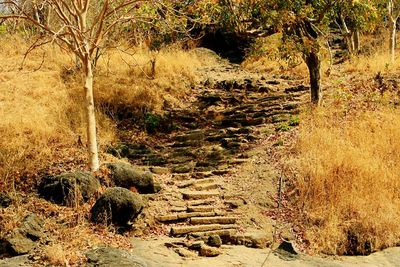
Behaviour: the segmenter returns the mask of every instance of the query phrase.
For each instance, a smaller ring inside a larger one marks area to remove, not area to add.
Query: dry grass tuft
[[[385,98],[377,95],[374,100],[364,98],[364,103],[360,100],[363,96],[352,95],[352,92],[348,92],[346,99],[337,98],[334,102],[316,110],[311,110],[303,116],[295,149],[296,155],[294,162],[297,172],[297,176],[293,183],[298,190],[297,204],[300,209],[303,219],[301,223],[306,230],[307,238],[312,242],[314,250],[332,254],[367,254],[380,249],[398,244],[400,239],[400,191],[399,166],[400,156],[400,110],[392,107],[385,101],[370,103],[366,105],[365,101],[372,101]]]

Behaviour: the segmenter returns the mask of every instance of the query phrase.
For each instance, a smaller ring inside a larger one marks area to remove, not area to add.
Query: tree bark
[[[86,111],[87,129],[87,133],[88,157],[89,161],[88,164],[92,172],[93,171],[97,171],[99,168],[99,161],[97,143],[96,127],[95,110],[93,92],[93,72],[91,62],[88,58],[85,63],[85,83],[84,88],[86,99]]]
[[[389,24],[390,22],[390,40],[389,47],[390,51],[391,61],[393,64],[395,61],[395,57],[396,39],[396,27],[397,19],[390,19]]]
[[[310,81],[311,95],[311,102],[314,104],[319,105],[321,101],[322,95],[321,85],[320,84],[321,80],[320,69],[321,63],[319,57],[318,52],[314,51],[311,51],[311,52],[307,54],[305,58],[306,64],[309,70]]]

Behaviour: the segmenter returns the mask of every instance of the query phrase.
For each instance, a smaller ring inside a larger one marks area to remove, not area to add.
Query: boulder
[[[114,183],[117,187],[121,187],[129,189],[133,187],[137,189],[139,193],[147,194],[148,193],[155,193],[160,192],[161,188],[160,184],[155,182],[153,176],[150,172],[141,172],[134,169],[130,164],[122,163],[109,163],[105,166],[110,170],[112,179]]]
[[[85,254],[88,260],[87,266],[100,267],[118,266],[119,267],[147,267],[147,264],[141,259],[135,256],[127,251],[120,249],[108,247],[101,247],[103,248],[98,248],[87,251]]]
[[[4,192],[0,192],[0,208],[6,208],[12,204],[12,199],[8,194]]]
[[[43,178],[39,186],[39,194],[44,198],[57,204],[63,205],[72,206],[78,201],[79,202],[86,201],[95,195],[98,191],[100,187],[100,184],[96,177],[94,177],[91,173],[85,172],[76,172],[72,173],[66,173],[54,176],[50,175]]]
[[[132,221],[140,214],[143,208],[143,203],[142,199],[139,194],[131,192],[127,189],[119,187],[113,187],[115,188],[110,188],[98,199],[94,205],[91,210],[91,220],[96,223],[104,223],[109,224],[113,223],[122,226],[127,226],[131,225]]]
[[[16,229],[7,237],[0,242],[0,246],[6,251],[0,251],[3,253],[7,253],[14,256],[26,254],[33,250],[38,244],[41,239],[45,238],[44,227],[44,221],[38,217],[34,214],[30,214],[25,217],[22,222],[20,227]]]
[[[212,247],[221,247],[222,243],[222,241],[219,235],[210,235],[208,239],[207,244]]]

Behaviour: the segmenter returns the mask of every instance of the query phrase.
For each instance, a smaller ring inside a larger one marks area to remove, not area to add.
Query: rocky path
[[[223,244],[245,245],[249,247],[264,248],[272,243],[272,222],[267,218],[260,218],[261,209],[274,205],[271,200],[276,192],[276,184],[272,184],[274,176],[269,168],[262,151],[254,150],[259,143],[277,130],[285,130],[298,124],[297,116],[302,103],[307,100],[308,89],[299,82],[286,80],[281,77],[266,78],[262,75],[247,72],[236,65],[221,62],[221,64],[199,70],[202,82],[195,90],[185,109],[171,111],[170,118],[172,133],[158,143],[163,145],[150,146],[142,144],[119,144],[109,151],[116,156],[127,158],[136,165],[145,167],[158,176],[165,187],[160,194],[150,199],[149,206],[143,225],[160,225],[164,234],[177,238],[186,237],[191,242],[172,244],[177,253],[185,258],[192,252],[204,256],[212,256],[220,253],[215,250],[203,251],[199,240],[217,247]],[[143,233],[148,234],[148,227],[142,227]],[[262,184],[256,184],[257,179],[263,179]]]

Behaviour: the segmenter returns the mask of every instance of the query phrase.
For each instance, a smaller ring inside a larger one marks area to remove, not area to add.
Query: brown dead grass
[[[314,250],[330,254],[365,254],[398,244],[400,239],[400,227],[398,223],[400,219],[400,175],[400,111],[391,105],[389,101],[397,96],[363,91],[357,93],[350,90],[345,93],[341,90],[333,92],[333,101],[324,107],[306,112],[303,116],[293,161],[297,174],[294,184],[298,191],[297,205],[300,209],[302,219],[300,223],[304,228]]]
[[[84,148],[77,145],[79,136],[85,144],[85,122],[84,118],[82,81],[79,72],[74,70],[74,57],[53,46],[47,46],[33,51],[28,57],[22,70],[19,67],[30,41],[17,37],[2,37],[2,45],[0,49],[1,70],[0,85],[0,189],[4,190],[10,186],[16,173],[34,172],[66,157],[69,149],[81,149],[84,156]],[[135,48],[128,51],[132,56],[117,50],[108,51],[99,62],[95,80],[95,101],[98,107],[97,113],[99,144],[102,149],[116,139],[116,123],[110,117],[113,109],[123,107],[125,111],[136,110],[152,112],[161,112],[165,106],[177,106],[195,80],[194,70],[201,63],[197,56],[193,53],[171,48],[161,51],[156,54],[143,48]],[[155,79],[149,79],[150,69],[149,61],[156,57]]]

